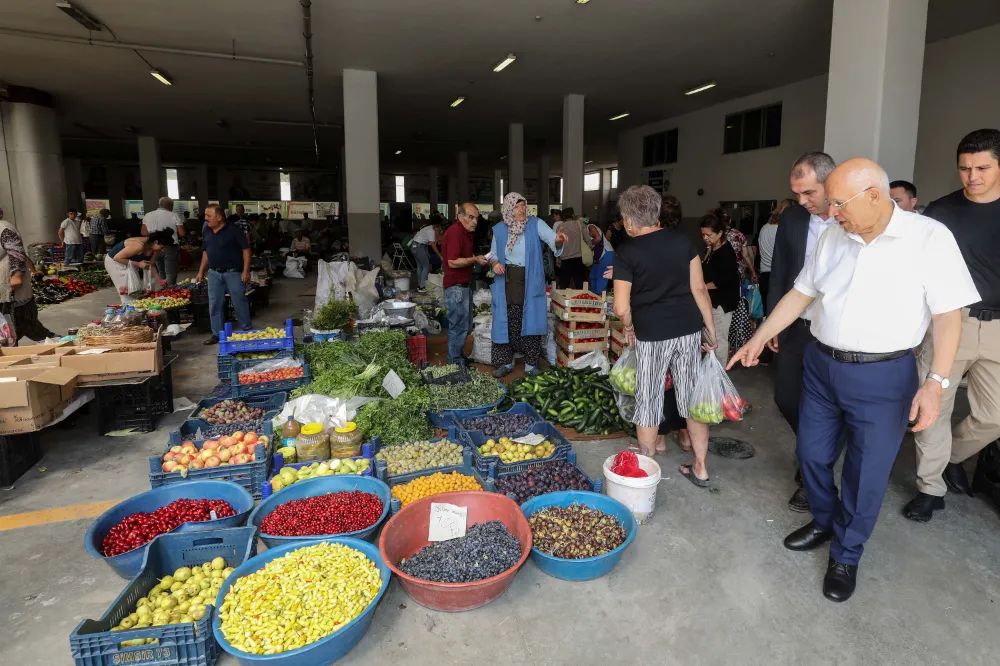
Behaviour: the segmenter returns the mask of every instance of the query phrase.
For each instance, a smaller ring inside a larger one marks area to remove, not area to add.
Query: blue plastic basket
[[[589,580],[600,577],[610,572],[619,562],[625,550],[633,541],[637,532],[638,525],[631,511],[622,503],[605,495],[591,492],[569,491],[560,491],[537,496],[520,505],[523,512],[528,519],[533,513],[549,507],[568,507],[574,504],[581,504],[614,516],[625,529],[626,537],[625,541],[615,549],[603,555],[580,559],[568,559],[556,557],[541,551],[533,545],[530,557],[543,572],[557,578],[573,581]]]
[[[477,407],[462,409],[452,409],[442,410],[438,412],[428,412],[428,417],[433,427],[446,428],[454,422],[459,422],[464,419],[480,416],[484,416],[489,413],[496,410],[506,397],[507,389],[506,385],[500,384],[503,390],[503,394],[499,400],[494,403]],[[454,417],[454,421],[447,417]]]
[[[360,615],[333,633],[301,648],[276,655],[253,655],[237,650],[225,638],[221,630],[221,619],[215,614],[212,627],[216,640],[223,650],[235,656],[241,666],[298,666],[306,664],[330,664],[347,654],[361,639],[370,626],[376,606],[389,586],[391,573],[381,556],[377,546],[357,539],[338,537],[328,537],[309,543],[296,543],[277,547],[251,559],[236,569],[224,583],[217,598],[217,603],[221,605],[231,585],[239,578],[244,577],[262,568],[269,562],[301,548],[322,542],[343,544],[363,553],[378,567],[382,579],[379,592]]]
[[[376,471],[376,476],[386,482],[402,477],[413,477],[422,475],[426,472],[431,473],[445,469],[450,469],[455,466],[450,466],[428,469],[402,475],[392,476],[388,474],[386,462],[377,460],[377,455],[383,447],[379,438],[375,437],[371,442],[371,451]],[[446,439],[463,447],[463,465],[472,467],[472,455],[467,442],[460,437],[458,431],[452,425],[447,438],[439,438],[428,440],[432,444]],[[402,443],[390,446],[398,446],[407,443]]]
[[[105,561],[112,570],[123,578],[130,579],[139,572],[144,558],[152,542],[128,552],[112,557],[105,557],[101,551],[102,541],[112,527],[126,517],[138,512],[150,512],[177,499],[217,499],[227,501],[236,512],[235,516],[202,522],[183,523],[171,533],[184,533],[239,526],[245,523],[253,507],[253,498],[247,490],[235,484],[217,480],[190,481],[183,486],[170,486],[151,490],[132,497],[116,505],[97,518],[89,527],[85,536],[85,548],[91,556]]]
[[[231,374],[230,384],[232,388],[231,394],[233,398],[244,399],[262,396],[279,392],[288,392],[311,383],[311,373],[308,365],[302,360],[303,376],[294,378],[249,384],[239,384],[238,379],[238,373],[251,367],[261,361],[236,361],[234,365]]]
[[[250,351],[285,350],[290,351],[294,349],[294,331],[291,319],[287,319],[285,325],[286,337],[278,338],[251,340],[227,341],[234,332],[231,321],[225,324],[224,330],[220,332],[219,354],[232,354],[240,352]]]
[[[376,494],[383,503],[383,512],[375,524],[365,529],[339,535],[297,536],[277,536],[260,533],[259,537],[269,549],[295,542],[302,545],[326,539],[331,536],[351,537],[368,541],[374,539],[376,532],[389,514],[391,496],[389,486],[374,478],[354,475],[320,477],[298,482],[263,500],[249,516],[248,523],[259,530],[265,517],[280,505],[295,500],[332,493],[356,490]]]
[[[180,425],[179,429],[170,433],[169,438],[170,446],[178,445],[185,441],[192,440],[203,441],[204,437],[198,437],[198,429],[204,429],[210,426],[207,422],[201,419],[187,419]],[[266,412],[262,419],[262,431],[257,433],[258,435],[262,434],[266,436],[273,442],[274,437],[273,420],[279,414],[279,410],[276,409],[271,411]]]
[[[262,408],[266,413],[275,410],[280,410],[288,399],[288,394],[271,393],[267,395],[255,396],[248,398],[239,398],[249,406],[253,407]],[[198,419],[201,420],[199,416],[202,411],[219,403],[227,399],[237,399],[236,395],[225,398],[209,398],[199,401],[196,407],[188,416],[188,420]]]
[[[489,415],[529,415],[532,419],[532,425],[546,421],[531,405],[523,402],[518,402],[510,409],[504,412],[498,412]],[[470,432],[482,432],[473,429],[466,426],[466,422],[473,418],[480,418],[488,415],[483,415],[479,417],[465,417],[456,421],[460,429]],[[507,433],[506,436],[513,437],[521,436],[531,431],[528,429],[520,432],[512,433]]]
[[[233,365],[238,359],[232,355],[219,354],[217,358],[217,365],[218,377],[220,381],[228,383],[231,378]],[[275,352],[274,356],[270,359],[259,359],[256,361],[270,360],[282,358],[292,358],[292,351],[284,350]]]
[[[482,456],[477,449],[489,440],[481,431],[464,431],[459,435],[464,438],[466,446],[471,450],[474,465],[482,474],[487,474],[492,466],[500,473],[523,471],[531,467],[542,463],[566,459],[573,449],[571,443],[552,424],[543,421],[533,425],[526,434],[540,434],[555,445],[555,450],[551,456],[547,458],[513,463],[503,463],[499,456]]]
[[[530,468],[544,464],[545,461],[532,461],[521,469],[500,472],[497,468],[497,465],[491,465],[488,475],[490,486],[488,489],[492,492],[500,492],[496,488],[496,482],[498,479],[520,473]],[[603,489],[603,478],[593,479],[582,470],[577,464],[577,456],[575,451],[570,451],[565,459],[565,461],[573,465],[586,477],[591,486],[590,490],[597,493],[601,493]]]
[[[255,446],[255,461],[236,465],[228,465],[211,468],[189,469],[186,476],[181,476],[180,472],[162,472],[162,454],[149,457],[149,480],[152,488],[175,485],[182,486],[193,481],[213,480],[218,481],[230,481],[246,489],[254,499],[260,499],[263,484],[267,481],[273,444],[273,439],[271,444],[266,445],[259,441]],[[199,451],[207,440],[191,440]]]
[[[468,459],[461,465],[451,466],[420,471],[395,477],[388,480],[384,477],[380,477],[390,488],[408,483],[417,478],[431,475],[436,473],[449,474],[453,472],[474,477],[485,491],[494,492],[494,488],[492,480],[479,473]],[[400,499],[393,497],[391,501],[391,514],[395,515],[402,507]],[[378,471],[384,472],[384,469]]]
[[[281,453],[275,452],[272,457],[272,467],[270,472],[269,479],[262,487],[262,495],[261,499],[266,499],[274,493],[270,481],[285,467],[289,467],[295,469],[299,469],[313,464],[313,462],[325,462],[323,461],[311,461],[299,463],[284,463],[284,457]],[[363,472],[360,476],[364,476],[375,477],[375,463],[374,458],[371,452],[371,444],[366,442],[362,446],[362,455],[349,458],[354,461],[363,459],[368,459],[370,463],[368,469]]]
[[[136,603],[154,587],[160,578],[182,567],[197,566],[222,556],[228,566],[238,567],[255,554],[255,529],[248,527],[234,528],[191,533],[174,533],[158,536],[151,542],[137,576],[129,583],[107,611],[98,620],[84,619],[69,636],[71,655],[77,666],[112,666],[127,665],[212,666],[221,652],[211,630],[215,607],[206,606],[206,615],[195,623],[175,624],[114,632],[109,631],[135,609]],[[134,647],[121,647],[122,641],[155,638],[159,643]]]
[[[340,330],[335,330],[333,331],[328,331],[320,332],[314,331],[308,336],[310,342],[344,341],[346,341],[347,337],[345,332]]]

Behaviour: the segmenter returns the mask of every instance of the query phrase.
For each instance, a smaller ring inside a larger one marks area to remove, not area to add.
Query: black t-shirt
[[[740,280],[736,255],[729,241],[724,241],[719,249],[713,250],[710,256],[703,263],[704,282],[709,283],[714,283],[717,288],[709,290],[713,308],[721,306],[724,312],[732,312],[737,306],[740,296]]]
[[[988,203],[978,203],[968,200],[961,189],[931,203],[923,214],[944,224],[953,234],[982,300],[969,307],[993,310],[1000,310],[1000,200]]]
[[[217,232],[213,232],[206,226],[203,230],[204,235],[203,239],[204,249],[208,255],[209,269],[222,270],[243,269],[243,250],[249,248],[247,237],[237,224],[227,223]]]
[[[637,340],[659,341],[672,339],[699,332],[704,322],[690,289],[690,261],[698,256],[689,239],[675,230],[669,229],[647,234],[614,248],[614,279],[630,282],[632,286],[630,298],[633,323]]]

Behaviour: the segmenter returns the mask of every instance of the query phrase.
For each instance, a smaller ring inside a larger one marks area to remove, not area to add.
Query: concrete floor
[[[545,576],[529,561],[504,596],[476,611],[449,615],[420,608],[393,582],[368,633],[342,664],[469,664],[494,662],[498,654],[508,664],[839,664],[995,664],[1000,653],[1000,525],[996,511],[979,499],[948,496],[948,509],[923,526],[903,519],[899,511],[913,491],[913,442],[908,438],[895,468],[880,521],[860,568],[858,592],[850,602],[838,606],[821,597],[827,552],[793,553],[782,548],[782,537],[809,518],[789,511],[785,505],[792,490],[793,437],[770,400],[772,387],[767,369],[735,372],[735,382],[756,408],[742,423],[719,426],[716,433],[742,437],[757,446],[757,456],[744,462],[709,458],[715,493],[698,489],[679,476],[675,467],[690,458],[672,446],[665,459],[654,521],[645,525],[613,574],[591,582],[570,583]],[[98,617],[121,590],[124,582],[84,551],[82,539],[92,519],[86,518],[0,532],[0,600],[5,618],[0,624],[0,664],[70,664],[67,635],[83,617]],[[155,433],[125,437],[97,437],[93,415],[82,417],[72,431],[50,429],[43,434],[45,457],[10,490],[0,490],[0,516],[127,497],[147,489],[147,455],[161,451],[167,434],[185,417],[180,413],[165,418]],[[216,384],[214,349],[203,347],[199,335],[174,346],[182,354],[174,368],[175,394],[197,400]],[[275,324],[311,303],[315,279],[276,282],[270,310],[257,318],[258,324]],[[113,294],[109,290],[42,311],[42,321],[58,332],[92,317]],[[590,476],[599,476],[602,462],[625,443],[619,440],[576,444],[581,465]],[[218,664],[229,666],[237,662],[225,655]]]

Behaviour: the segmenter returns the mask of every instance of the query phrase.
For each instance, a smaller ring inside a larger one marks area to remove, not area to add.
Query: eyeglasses
[[[836,208],[838,211],[842,211],[846,206],[849,203],[869,190],[874,188],[874,186],[869,186],[847,200],[841,203],[837,203],[826,200],[824,202],[827,208],[832,207]]]

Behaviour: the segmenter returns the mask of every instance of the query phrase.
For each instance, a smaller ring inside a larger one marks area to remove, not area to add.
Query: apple
[[[196,457],[190,454],[184,454],[178,462],[183,465],[189,465]]]
[[[232,464],[244,464],[249,462],[249,457],[244,454],[240,454],[235,456],[231,460]]]
[[[237,444],[229,448],[231,455],[237,455],[241,454],[248,453],[246,447],[242,444]]]
[[[220,465],[221,461],[219,457],[213,455],[208,458],[205,462],[205,467],[209,468],[216,467]]]
[[[202,450],[214,451],[219,448],[219,442],[216,440],[206,440],[203,445]]]
[[[264,443],[265,445],[269,444],[270,439],[268,436],[264,435],[260,435],[258,438],[260,442]]]
[[[168,451],[163,457],[163,461],[166,462],[174,460],[175,456],[174,452],[172,452]]]
[[[241,431],[235,431],[231,436],[232,440],[238,442],[242,441],[244,437],[245,434]]]
[[[190,453],[192,454],[197,453],[197,447],[192,443],[194,442],[186,441],[181,447],[182,452],[186,453]]]
[[[243,443],[252,448],[256,443],[258,441],[258,437],[255,432],[249,432],[244,436]]]
[[[190,467],[194,469],[200,469],[206,466],[205,462],[198,458],[196,458],[190,463]]]
[[[218,457],[221,463],[228,462],[232,456],[231,452],[225,449],[221,449],[218,453]]]
[[[176,471],[177,467],[177,463],[171,460],[166,462],[162,464],[161,468],[162,472],[171,472]]]
[[[169,449],[171,453],[177,454],[182,452],[182,448],[180,445],[177,445],[173,446]]]
[[[228,448],[234,444],[233,439],[229,436],[222,436],[219,441],[222,447]]]

